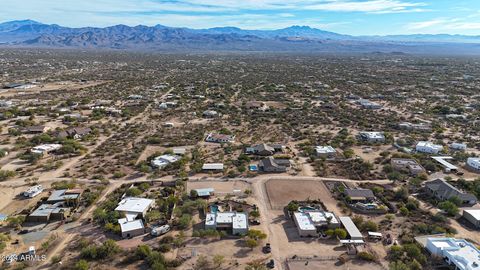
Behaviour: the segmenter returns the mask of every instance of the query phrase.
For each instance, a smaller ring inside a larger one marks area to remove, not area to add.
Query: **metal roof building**
[[[202,170],[223,170],[224,168],[224,164],[222,163],[206,163],[202,166]]]
[[[343,217],[339,217],[340,220],[349,235],[351,240],[363,240],[363,236],[354,223],[350,217],[345,216]]]

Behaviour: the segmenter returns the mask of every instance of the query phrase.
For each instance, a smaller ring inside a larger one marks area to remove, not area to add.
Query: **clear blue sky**
[[[480,35],[480,0],[172,0],[168,1],[160,0],[2,0],[0,6],[0,21],[27,19],[73,27],[90,26],[109,26],[117,24],[136,25],[154,25],[159,24],[178,27],[205,28],[221,26],[232,26],[248,29],[271,29],[282,28],[294,25],[305,25],[345,34],[360,35],[374,35],[428,33],[435,34],[439,33]]]

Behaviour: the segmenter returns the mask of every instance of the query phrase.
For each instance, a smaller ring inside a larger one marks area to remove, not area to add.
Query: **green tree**
[[[335,236],[339,237],[341,239],[345,239],[347,237],[347,233],[346,230],[345,230],[341,228],[336,228],[335,231]]]
[[[245,243],[246,243],[246,246],[252,249],[258,246],[258,241],[254,239],[250,238],[248,239],[247,239]]]
[[[89,269],[89,265],[87,261],[82,259],[80,260],[76,263],[74,268],[76,269],[74,270],[87,270]]]
[[[457,215],[459,212],[459,210],[456,204],[450,201],[446,201],[438,204],[438,207],[446,212],[448,215],[453,216]]]

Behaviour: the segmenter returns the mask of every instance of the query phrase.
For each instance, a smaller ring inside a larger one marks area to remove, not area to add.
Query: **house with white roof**
[[[60,149],[63,146],[60,144],[43,144],[32,148],[30,151],[33,153],[38,154],[44,155],[55,151]]]
[[[23,196],[30,198],[32,198],[40,194],[43,190],[43,189],[42,185],[37,185],[35,186],[30,187],[25,191],[23,192]]]
[[[121,233],[123,238],[128,238],[144,234],[145,232],[145,228],[142,219],[146,214],[149,209],[153,206],[154,200],[144,198],[132,197],[128,197],[121,200],[115,210],[125,215],[125,218],[117,219],[121,229]]]
[[[122,199],[118,205],[114,210],[122,213],[126,215],[127,220],[133,220],[140,216],[144,217],[148,210],[153,206],[154,200],[144,198],[132,197],[129,197]]]
[[[460,151],[465,151],[467,149],[467,145],[463,143],[460,143],[454,142],[450,144],[449,147],[451,150]]]
[[[471,157],[469,158],[468,158],[466,163],[468,167],[474,170],[479,171],[480,171],[480,158],[475,157]]]
[[[202,170],[205,171],[223,171],[224,169],[224,164],[222,163],[204,163],[202,167]]]
[[[205,229],[226,230],[231,231],[233,235],[244,235],[248,233],[248,218],[247,213],[241,212],[211,212],[206,214],[205,225]]]
[[[416,151],[421,153],[432,154],[437,154],[443,150],[443,146],[442,145],[438,145],[427,141],[421,141],[417,143],[416,147]]]
[[[372,143],[382,143],[386,140],[383,132],[360,132],[358,135],[358,139],[365,142]]]
[[[316,146],[315,150],[318,157],[328,158],[332,158],[336,156],[336,150],[331,146]]]
[[[172,155],[166,154],[164,155],[158,156],[151,160],[151,164],[155,167],[161,169],[172,163],[176,162],[181,159],[180,158],[180,157],[176,155]]]
[[[455,269],[462,270],[471,270],[480,268],[480,251],[476,246],[469,242],[463,239],[447,238],[427,238],[426,248],[432,255],[440,257],[444,259],[446,263],[455,267]]]
[[[118,223],[120,224],[122,238],[129,238],[145,234],[145,228],[142,220],[140,219],[132,220],[130,221],[126,219],[128,218],[121,218],[123,219],[118,219]]]
[[[318,231],[322,229],[331,228],[336,228],[340,227],[340,223],[336,216],[332,213],[319,210],[310,210],[312,211],[294,212],[293,217],[295,223],[297,227],[298,232],[301,237],[314,237],[318,235]]]

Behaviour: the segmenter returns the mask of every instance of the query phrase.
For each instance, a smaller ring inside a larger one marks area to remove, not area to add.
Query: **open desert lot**
[[[288,270],[329,270],[333,269],[346,270],[381,270],[385,269],[376,264],[359,261],[349,262],[342,264],[335,260],[319,260],[314,259],[310,260],[299,260],[297,261],[293,260],[288,262]]]
[[[193,189],[213,188],[216,194],[220,195],[227,194],[235,194],[235,193],[239,194],[243,193],[246,189],[251,189],[251,184],[245,181],[237,180],[232,180],[222,181],[218,180],[206,181],[198,180],[200,181],[191,181],[187,183],[187,190],[188,192]]]
[[[265,182],[265,189],[268,196],[269,202],[272,209],[281,209],[293,200],[298,200],[298,201],[310,199],[314,200],[319,199],[325,202],[326,199],[331,198],[330,193],[322,181],[295,180],[293,177],[292,180],[283,180],[272,179]]]

